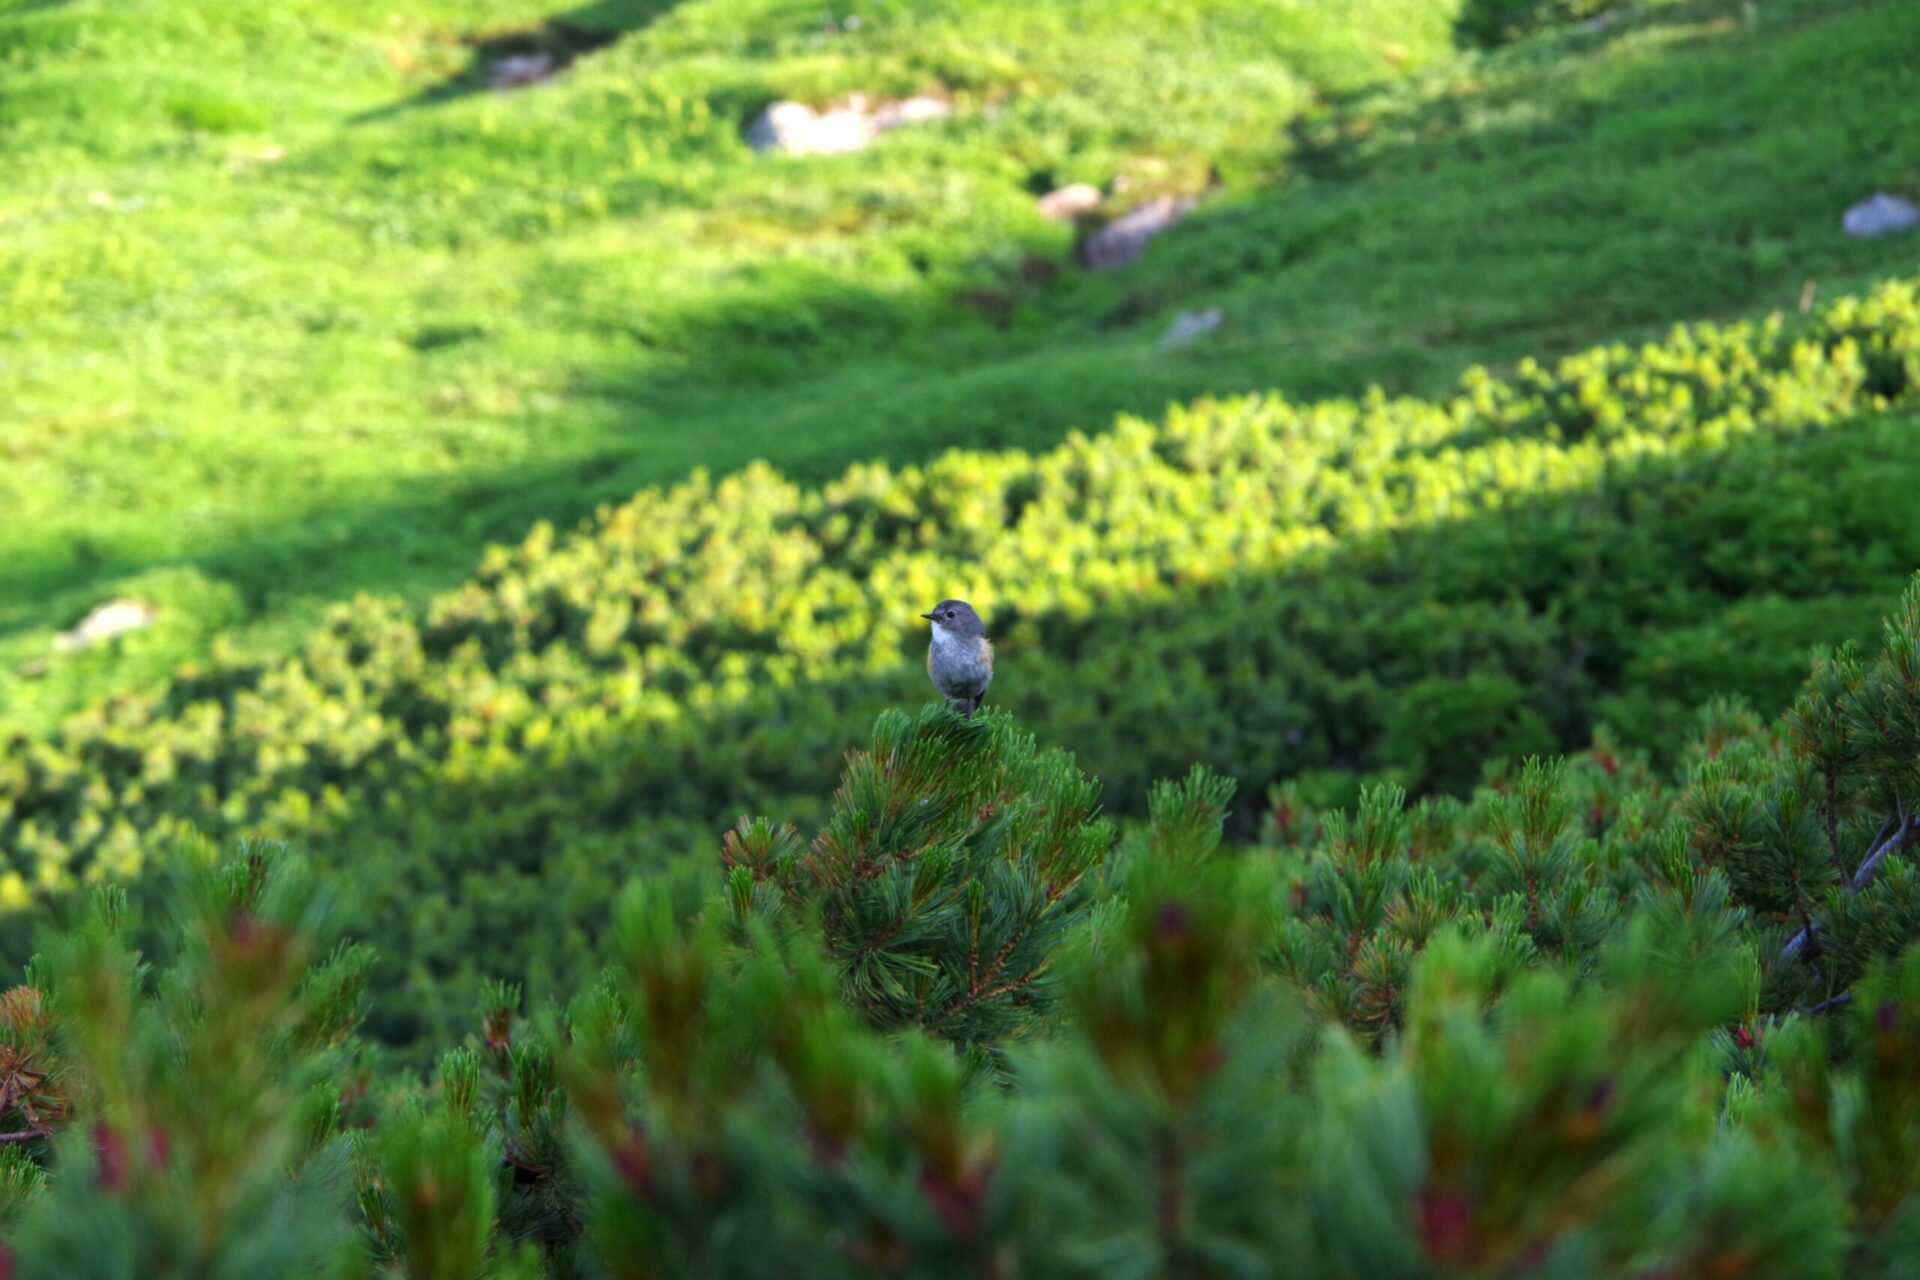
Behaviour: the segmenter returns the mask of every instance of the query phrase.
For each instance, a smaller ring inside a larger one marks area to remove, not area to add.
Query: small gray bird
[[[932,638],[928,653],[927,668],[935,686],[953,708],[963,710],[969,719],[978,708],[992,678],[994,650],[979,616],[967,602],[946,599],[931,612],[921,615],[932,622]]]

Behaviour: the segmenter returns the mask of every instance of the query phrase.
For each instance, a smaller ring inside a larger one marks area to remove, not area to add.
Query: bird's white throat
[[[932,648],[942,654],[950,651],[963,651],[969,648],[963,638],[937,621],[932,625]]]

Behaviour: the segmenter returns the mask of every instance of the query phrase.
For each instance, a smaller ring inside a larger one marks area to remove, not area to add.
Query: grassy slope
[[[824,33],[818,4],[757,0],[592,4],[567,16],[621,35],[557,84],[507,98],[442,89],[470,63],[459,31],[520,27],[546,15],[524,0],[386,6],[313,0],[253,13],[151,0],[113,5],[0,6],[0,148],[16,178],[0,209],[0,577],[0,716],[29,721],[200,648],[214,629],[242,622],[243,643],[276,646],[327,601],[366,587],[418,595],[463,573],[478,543],[684,472],[764,457],[805,478],[862,456],[916,457],[944,444],[1045,444],[1069,428],[1204,392],[1276,385],[1301,393],[1440,385],[1466,363],[1542,354],[1678,318],[1790,303],[1810,275],[1830,290],[1912,263],[1911,243],[1848,243],[1835,233],[1840,208],[1874,187],[1920,184],[1920,143],[1886,106],[1913,96],[1920,37],[1892,4],[1676,7],[1593,34],[1564,34],[1490,58],[1444,59],[1444,5],[1357,0],[1342,7],[1147,0],[1124,4],[870,3],[855,33]],[[1215,170],[1225,189],[1137,269],[1025,283],[1023,257],[1066,258],[1069,234],[1033,216],[1029,187],[1127,175],[1134,191],[1193,188]],[[961,96],[960,121],[890,138],[860,158],[756,162],[737,141],[737,124],[768,98],[941,87]],[[106,595],[129,590],[175,603],[170,628],[114,654],[64,661],[30,680],[51,630]],[[1173,310],[1214,304],[1232,319],[1215,341],[1174,355],[1152,349]],[[1424,56],[1435,69],[1397,90],[1315,107]],[[1003,328],[963,303],[968,294],[1006,312]]]

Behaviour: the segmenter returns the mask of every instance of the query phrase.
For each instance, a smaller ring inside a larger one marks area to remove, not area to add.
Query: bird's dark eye
[[[945,617],[950,620],[956,616],[955,610],[950,609],[945,612]]]

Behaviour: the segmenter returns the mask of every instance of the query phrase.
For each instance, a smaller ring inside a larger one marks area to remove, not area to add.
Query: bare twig
[[[1895,832],[1881,839],[1864,860],[1849,885],[1849,892],[1858,893],[1870,884],[1882,861],[1887,855],[1900,849],[1916,834],[1920,832],[1920,820],[1909,819],[1902,823]]]
[[[1910,818],[1901,810],[1886,819],[1863,861],[1846,886],[1848,894],[1858,894],[1871,883],[1881,864],[1887,856],[1902,849],[1920,833],[1920,816]],[[1821,929],[1817,924],[1809,922],[1794,934],[1783,947],[1780,958],[1784,961],[1798,956]]]
[[[1851,990],[1804,1008],[1795,1008],[1783,1013],[1768,1016],[1760,1020],[1768,1027],[1778,1027],[1794,1017],[1801,1016],[1811,1017],[1850,1005],[1855,997]]]
[[[1784,946],[1780,957],[1782,961],[1791,959],[1798,955],[1807,944],[1815,938],[1820,931],[1818,924],[1808,923],[1795,933]]]

